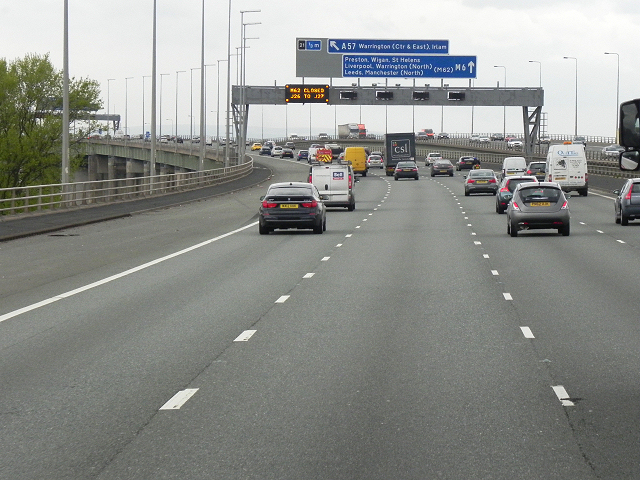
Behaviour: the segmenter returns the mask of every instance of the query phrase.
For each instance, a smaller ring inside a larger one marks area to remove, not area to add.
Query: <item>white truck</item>
[[[588,175],[587,162],[585,154],[585,149],[583,144],[564,144],[562,145],[551,145],[548,150],[545,171],[545,176],[547,181],[558,183],[564,192],[576,191],[583,196],[587,196],[588,192]]]

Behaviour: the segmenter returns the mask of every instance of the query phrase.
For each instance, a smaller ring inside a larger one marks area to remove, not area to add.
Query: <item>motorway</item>
[[[521,232],[516,239],[506,235],[506,216],[495,214],[493,195],[463,196],[462,176],[430,178],[424,166],[420,180],[395,181],[374,170],[356,184],[356,210],[330,209],[325,234],[280,231],[261,237],[256,223],[259,199],[271,181],[304,181],[309,167],[293,161],[260,158],[273,171],[271,179],[254,187],[197,202],[1,243],[0,314],[0,479],[454,479],[640,479],[640,373],[637,354],[640,341],[640,221],[623,228],[613,222],[612,196],[603,191],[570,198],[572,221],[570,238],[548,231]]]

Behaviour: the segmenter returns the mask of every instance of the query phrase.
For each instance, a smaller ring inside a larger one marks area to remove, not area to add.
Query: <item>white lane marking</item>
[[[246,330],[240,334],[234,341],[235,342],[245,342],[249,340],[256,332],[258,330]]]
[[[603,234],[604,232],[600,230],[596,230],[597,233]]]
[[[354,227],[357,229],[358,229],[361,227],[359,226]]]
[[[373,214],[374,213],[369,213],[369,216],[372,216]]]
[[[374,211],[377,211],[378,209],[379,208],[374,208]]]
[[[560,385],[556,386],[551,386],[554,391],[556,395],[561,402],[563,406],[574,406],[574,403],[569,400],[570,397],[564,387]]]
[[[277,303],[285,303],[290,297],[290,295],[284,295],[280,297],[274,302]]]
[[[503,296],[505,300],[509,301],[513,300],[513,299],[510,293],[503,293]]]
[[[474,241],[474,245],[480,245],[483,244],[479,241]]]
[[[590,190],[589,193],[590,194],[602,197],[603,198],[609,199],[611,200],[615,200],[616,197],[609,196],[597,193]]]
[[[483,254],[483,258],[488,259],[490,258],[488,254]]]
[[[525,338],[529,338],[531,339],[535,338],[530,328],[525,326],[521,326],[520,328]]]
[[[495,276],[499,276],[499,272],[496,270],[491,270],[492,275]]]
[[[346,233],[345,238],[349,238],[352,237],[352,234],[347,234]]]
[[[618,240],[620,239],[616,240],[618,243],[625,244],[626,242],[622,240]]]
[[[463,211],[463,212],[460,213],[464,215],[467,213]],[[466,217],[465,217],[465,218],[469,219]]]
[[[582,225],[586,225],[584,222],[580,221],[579,224]]]
[[[468,217],[465,216],[464,219],[467,220],[468,220]],[[463,214],[466,212],[462,212]]]
[[[321,261],[325,262],[329,260],[330,258],[328,255],[327,257],[323,257],[321,260]]]
[[[31,311],[59,300],[64,299],[97,287],[127,276],[155,265],[203,247],[217,241],[252,227],[258,224],[257,221],[248,225],[184,249],[146,263],[122,272],[92,283],[47,299],[8,313],[0,315],[0,322],[4,321],[22,314]]]
[[[197,387],[192,389],[186,389],[178,392],[168,401],[159,409],[161,410],[176,410],[181,408],[199,389]]]
[[[343,245],[340,243],[336,245],[336,247],[340,247]]]
[[[315,274],[316,273],[308,273],[303,276],[304,279],[312,278]]]
[[[473,236],[476,236],[476,233],[475,232],[471,232],[472,237]]]
[[[461,206],[458,208],[462,209],[464,207]],[[464,215],[464,212],[460,212],[463,213]]]

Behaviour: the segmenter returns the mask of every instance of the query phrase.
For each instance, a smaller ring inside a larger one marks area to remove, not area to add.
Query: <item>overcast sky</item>
[[[246,80],[248,85],[281,85],[302,81],[295,76],[296,37],[323,38],[449,40],[450,55],[476,55],[478,61],[475,87],[492,87],[504,83],[505,69],[493,65],[505,65],[507,87],[538,87],[541,72],[549,134],[574,133],[576,61],[563,59],[564,55],[578,58],[578,133],[584,135],[615,136],[618,56],[603,53],[618,52],[620,67],[620,101],[640,97],[640,0],[434,0],[371,0],[364,2],[289,0],[231,0],[231,49],[234,54],[240,43],[240,10],[262,10],[244,14],[244,22],[262,22],[245,27],[248,39]],[[110,110],[125,117],[125,102],[129,131],[133,134],[142,132],[143,76],[151,74],[153,0],[69,0],[70,76],[91,78],[101,83],[105,110],[107,102],[107,79],[111,78],[109,100]],[[176,117],[176,71],[186,71],[178,76],[178,134],[189,134],[192,97],[194,113],[199,111],[199,70],[200,60],[202,0],[157,0],[158,74],[170,74],[163,77],[162,131],[169,134]],[[3,23],[0,55],[10,61],[32,53],[49,54],[54,65],[62,70],[63,28],[63,0],[28,0],[21,2],[1,0],[0,13]],[[250,107],[249,136],[271,136],[294,132],[302,135],[334,132],[334,125],[360,121],[360,107],[291,105]],[[217,60],[227,59],[228,0],[205,0],[205,63],[216,65],[207,69],[207,134],[215,134],[216,124]],[[422,107],[387,107],[387,124],[389,132],[428,128],[453,132],[471,132],[471,107]],[[502,131],[503,107],[476,107],[473,116],[474,132]],[[372,133],[385,133],[385,107],[362,106],[362,121]],[[507,132],[523,132],[521,107],[507,109]],[[220,111],[225,105],[226,62],[222,62],[220,76]],[[150,79],[145,79],[145,123],[150,120]],[[447,80],[451,86],[468,86],[468,80]],[[353,79],[333,79],[333,85],[350,85]],[[439,86],[440,79],[424,79],[416,81]],[[363,78],[361,84],[385,81],[379,78]],[[232,84],[236,77],[236,60],[232,57]],[[412,80],[393,80],[393,84],[412,85]],[[125,78],[129,76],[127,97],[125,101]]]

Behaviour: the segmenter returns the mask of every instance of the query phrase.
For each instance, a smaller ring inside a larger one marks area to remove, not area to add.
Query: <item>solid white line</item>
[[[308,273],[303,276],[304,279],[312,278],[315,274],[316,273]]]
[[[525,338],[529,338],[531,339],[535,338],[530,328],[528,327],[520,327]]]
[[[513,300],[513,299],[510,293],[503,293],[503,296],[505,300],[509,301]]]
[[[500,275],[499,274],[497,270],[491,270],[492,275],[496,276]]]
[[[590,189],[589,194],[599,196],[603,198],[609,199],[611,200],[615,200],[616,197],[609,196],[597,193],[591,190]]]
[[[176,410],[180,408],[200,389],[196,388],[194,389],[186,389],[178,392],[167,402],[159,409],[161,410]]]
[[[289,295],[284,295],[280,297],[274,302],[277,303],[285,303],[288,299],[291,296]]]
[[[256,332],[256,330],[246,330],[240,334],[235,340],[234,338],[234,342],[245,342],[249,340]]]
[[[168,260],[190,252],[237,233],[252,227],[258,224],[257,221],[243,227],[184,249],[146,263],[95,282],[41,301],[14,311],[4,314],[0,316],[0,322],[4,321],[22,314],[36,309],[62,299],[67,298],[132,274]]]
[[[574,406],[574,403],[569,400],[569,396],[564,387],[560,385],[556,386],[551,386],[554,391],[556,395],[561,402],[563,406]]]

